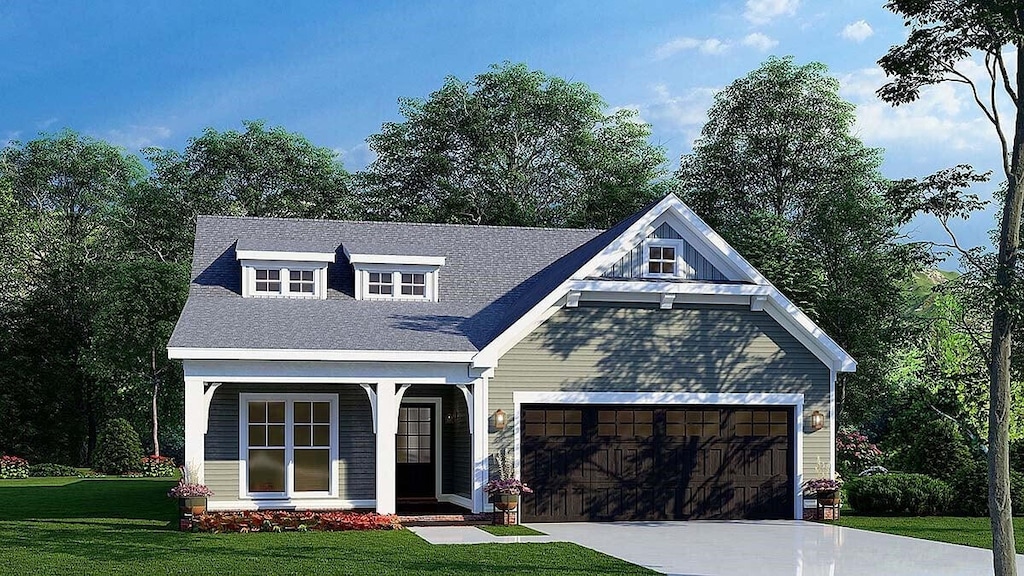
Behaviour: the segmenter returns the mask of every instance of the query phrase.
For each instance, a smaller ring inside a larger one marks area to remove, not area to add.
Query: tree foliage
[[[506,225],[607,227],[659,196],[655,184],[665,161],[662,150],[649,144],[650,127],[638,121],[635,110],[608,112],[600,96],[581,83],[570,82],[518,64],[505,63],[466,82],[451,77],[426,100],[400,99],[401,122],[387,123],[367,141],[377,157],[363,177],[371,219]]]
[[[903,300],[910,275],[922,262],[919,247],[898,242],[903,207],[889,191],[889,183],[880,176],[881,152],[867,147],[853,135],[854,107],[838,95],[839,84],[820,63],[796,65],[791,58],[771,58],[750,74],[733,82],[717,95],[693,152],[683,157],[677,175],[683,198],[688,204],[858,360],[858,372],[839,381],[838,408],[847,421],[860,423],[872,415],[892,348],[905,331]]]
[[[999,160],[1006,178],[996,254],[992,271],[993,300],[989,347],[989,420],[988,424],[989,486],[989,506],[993,538],[993,566],[997,576],[1016,575],[1015,538],[1012,527],[1009,463],[1009,437],[1011,406],[1011,354],[1014,333],[1019,323],[1015,310],[1021,301],[1017,292],[1022,205],[1024,201],[1024,108],[1020,100],[1024,67],[1024,11],[1016,0],[993,0],[981,2],[969,0],[946,0],[935,2],[916,0],[889,0],[887,8],[901,16],[910,30],[905,43],[893,47],[878,61],[891,80],[877,92],[883,100],[894,105],[908,104],[918,99],[923,88],[942,83],[952,83],[966,88],[983,116],[990,122],[999,142]],[[979,78],[970,73],[979,58],[982,62],[985,75]],[[1004,113],[1014,121],[1004,126]]]

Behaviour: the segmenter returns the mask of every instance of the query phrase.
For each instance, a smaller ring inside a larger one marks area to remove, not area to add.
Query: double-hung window
[[[290,395],[266,394],[241,394],[240,448],[241,472],[245,479],[241,484],[243,498],[284,498],[296,496],[332,496],[336,494],[337,479],[334,463],[337,459],[337,396],[329,394]]]

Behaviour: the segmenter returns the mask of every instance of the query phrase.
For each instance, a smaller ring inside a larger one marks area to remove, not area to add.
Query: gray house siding
[[[354,385],[277,384],[269,385],[227,383],[217,389],[211,402],[208,431],[205,438],[205,471],[206,483],[216,494],[210,500],[237,500],[239,493],[239,392],[258,393],[275,392],[288,393],[337,393],[339,397],[338,456],[339,498],[349,500],[375,499],[375,436],[372,425],[372,413],[365,390]]]
[[[805,415],[816,409],[829,414],[829,369],[765,312],[753,312],[742,306],[678,305],[669,311],[653,307],[585,304],[560,310],[502,357],[489,384],[489,414],[500,408],[511,418],[504,431],[490,433],[491,455],[513,444],[513,391],[573,391],[767,393],[803,393]],[[828,470],[830,454],[829,443],[831,422],[826,421],[826,428],[812,433],[804,430],[803,473],[812,475],[819,465]],[[492,459],[492,476],[497,472]]]
[[[687,280],[724,281],[728,279],[714,265],[703,256],[690,244],[684,240],[680,234],[667,223],[663,223],[647,237],[648,240],[659,239],[681,240],[682,244],[682,250],[680,256],[694,272],[681,274],[680,278]],[[644,243],[640,243],[613,265],[598,275],[609,278],[621,278],[626,279],[643,277],[644,249]]]

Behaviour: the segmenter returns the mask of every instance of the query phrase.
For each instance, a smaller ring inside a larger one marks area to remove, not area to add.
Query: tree
[[[683,156],[677,176],[682,199],[853,355],[859,362],[857,374],[842,376],[837,382],[837,412],[845,421],[860,424],[877,413],[877,400],[893,347],[904,331],[904,287],[921,260],[917,246],[897,243],[902,206],[895,206],[888,182],[879,175],[880,151],[866,147],[852,134],[854,107],[838,95],[839,84],[821,63],[796,65],[791,58],[771,58],[746,76],[735,81],[718,94],[692,153]]]
[[[993,542],[993,563],[996,576],[1016,575],[1016,564],[1010,492],[1009,435],[1011,400],[1011,362],[1012,335],[1019,322],[1016,312],[1020,300],[1016,292],[1022,204],[1024,200],[1024,163],[1024,104],[1019,100],[1024,78],[1024,11],[1018,1],[994,0],[979,2],[968,0],[945,0],[938,2],[923,2],[919,0],[890,0],[885,7],[903,18],[910,32],[904,44],[894,46],[878,61],[891,80],[877,92],[881,99],[893,105],[907,104],[916,101],[925,87],[945,83],[959,84],[966,89],[983,115],[992,125],[999,142],[999,158],[1006,180],[993,276],[994,293],[989,361],[989,424],[988,429],[989,503]],[[976,64],[976,57],[983,61],[984,78],[974,78],[967,68]],[[1012,128],[1004,127],[1000,121],[1007,106],[1013,116]]]
[[[504,63],[466,82],[451,77],[426,100],[404,98],[399,101],[403,122],[387,123],[367,141],[378,156],[361,178],[368,191],[369,215],[372,219],[507,225],[608,227],[660,195],[654,184],[665,162],[662,150],[649,144],[650,126],[639,122],[635,111],[624,110],[608,113],[601,97],[583,84],[566,81],[520,64]]]
[[[266,130],[262,122],[245,122],[245,132],[219,132],[209,127],[202,136],[191,139],[183,152],[150,148],[145,151],[146,158],[153,164],[153,183],[159,188],[141,191],[150,196],[138,200],[148,200],[151,208],[154,194],[157,200],[156,206],[174,206],[172,200],[181,204],[175,219],[183,221],[188,239],[194,230],[195,217],[198,214],[222,214],[260,217],[344,218],[359,214],[348,186],[348,174],[329,148],[317,147],[300,135],[287,132],[281,126]],[[143,209],[148,205],[142,201],[136,208]]]
[[[8,311],[0,359],[0,395],[6,399],[0,405],[10,407],[7,443],[33,446],[43,455],[84,463],[95,440],[100,415],[98,398],[104,394],[85,368],[85,353],[97,297],[91,286],[101,262],[110,255],[111,237],[107,214],[145,174],[137,159],[106,143],[65,131],[26,142],[9,145],[0,152],[0,181],[9,182],[13,204],[11,212],[24,227],[17,233],[27,249],[27,261],[15,303]]]

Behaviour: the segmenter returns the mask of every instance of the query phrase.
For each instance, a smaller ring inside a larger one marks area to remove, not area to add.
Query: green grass
[[[844,513],[836,524],[848,527],[963,545],[991,549],[991,532],[988,517],[878,517],[860,516]],[[1017,553],[1024,553],[1024,521],[1015,518],[1014,527]]]
[[[653,574],[641,568],[569,543],[451,545],[431,546],[410,531],[318,533],[196,534],[175,532],[176,504],[164,495],[174,482],[164,479],[115,479],[37,478],[0,483],[0,572],[16,567],[17,574],[105,574],[137,576],[147,574],[383,574],[562,574],[566,575],[613,574]]]
[[[512,525],[508,526],[498,525],[482,525],[477,527],[496,536],[533,536],[544,535],[544,533],[521,525]]]

